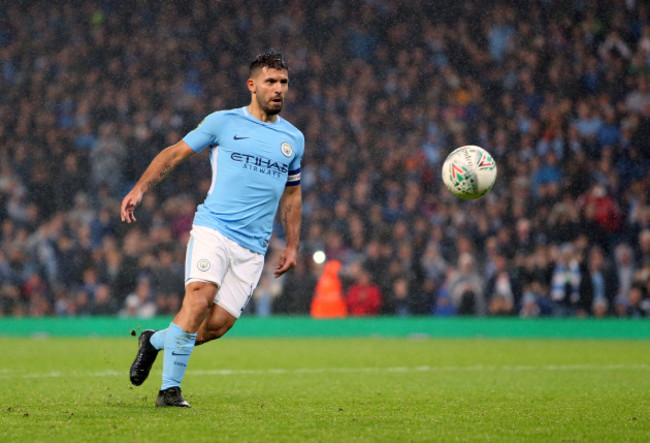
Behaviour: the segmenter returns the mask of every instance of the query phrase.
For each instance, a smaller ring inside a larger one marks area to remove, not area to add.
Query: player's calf
[[[208,316],[201,325],[197,333],[197,336],[195,344],[198,345],[220,338],[228,332],[233,326],[237,319],[220,306],[216,304],[212,306],[212,307]]]

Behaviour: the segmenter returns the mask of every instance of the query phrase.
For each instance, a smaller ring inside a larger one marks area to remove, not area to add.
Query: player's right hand
[[[122,202],[121,207],[121,220],[128,223],[135,222],[134,210],[137,205],[139,205],[142,199],[142,193],[137,191],[133,189],[125,196]]]

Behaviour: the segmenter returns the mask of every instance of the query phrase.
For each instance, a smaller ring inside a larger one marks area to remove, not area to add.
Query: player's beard
[[[279,114],[281,112],[283,104],[283,100],[279,104],[279,106],[275,106],[271,107],[272,106],[268,103],[275,104],[275,102],[269,101],[270,102],[263,102],[258,99],[258,103],[260,107],[266,114],[270,116]]]

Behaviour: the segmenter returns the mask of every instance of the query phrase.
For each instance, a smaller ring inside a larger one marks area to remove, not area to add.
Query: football
[[[461,199],[470,200],[476,199],[484,195],[491,190],[496,180],[497,172],[497,165],[490,153],[478,146],[472,145],[466,145],[456,149],[448,155],[443,164],[442,171],[442,178],[444,183],[453,195]]]

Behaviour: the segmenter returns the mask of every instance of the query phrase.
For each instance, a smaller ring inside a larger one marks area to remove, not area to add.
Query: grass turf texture
[[[149,379],[140,387],[131,387],[127,371],[137,348],[136,338],[0,338],[3,359],[0,365],[0,441],[436,441],[646,441],[650,440],[650,342],[637,340],[436,339],[376,338],[282,339],[254,338],[228,338],[196,348],[182,390],[193,409],[157,408],[153,406],[160,381],[162,358],[158,358]]]

